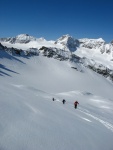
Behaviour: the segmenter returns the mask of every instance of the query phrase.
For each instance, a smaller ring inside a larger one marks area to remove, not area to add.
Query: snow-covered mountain
[[[81,47],[89,48],[90,49],[94,49],[92,48],[96,49],[104,47],[102,46],[105,45],[105,41],[101,38],[97,39],[91,39],[85,38],[83,39],[79,39],[79,40]]]
[[[49,47],[53,47],[60,48],[66,51],[72,51],[72,52],[76,51],[78,47],[84,47],[82,48],[92,49],[96,51],[98,51],[102,54],[105,53],[109,54],[108,55],[113,53],[113,42],[109,43],[105,44],[107,43],[101,38],[97,39],[90,39],[86,38],[82,39],[76,39],[71,36],[67,35],[64,35],[55,41],[48,41],[43,38],[36,38],[27,34],[20,34],[15,37],[5,38],[0,38],[0,41],[4,46],[18,48],[24,49],[33,48],[41,48],[43,46]]]
[[[11,48],[0,45],[0,150],[63,150],[76,150],[112,150],[113,146],[112,138],[113,140],[113,83],[108,81],[107,79],[91,70],[87,66],[89,59],[80,57],[74,54],[69,55],[70,52],[58,48],[42,47],[40,49],[36,49],[39,55],[32,54],[27,50],[22,50],[15,48]],[[73,104],[76,99],[79,103],[78,107],[75,111]],[[65,105],[61,104],[64,98],[66,101]],[[80,47],[76,52],[82,50]],[[28,55],[26,55],[25,51],[28,51]],[[54,96],[55,101],[51,101]],[[78,52],[79,56],[80,52]],[[64,58],[66,59],[59,59]]]
[[[27,34],[21,34],[15,37],[7,38],[1,38],[0,40],[4,42],[8,42],[12,44],[19,43],[29,43],[31,41],[36,41],[36,37],[35,39],[34,37]]]
[[[67,35],[65,35],[61,37],[57,40],[55,42],[56,46],[58,44],[62,45],[62,47],[63,49],[69,51],[67,50],[73,51],[77,50],[76,49],[79,45],[79,41],[78,40],[73,38],[74,37]]]
[[[21,34],[19,35],[15,36],[17,37],[4,38],[0,38],[0,42],[5,46],[11,48],[11,47],[20,49],[25,50],[29,49],[30,48],[36,48],[38,49],[42,47],[42,46],[53,47],[58,47],[59,49],[59,45],[56,46],[54,43],[54,41],[48,41],[41,37],[42,38],[36,38],[27,34]]]
[[[113,57],[113,47],[112,43],[106,44],[104,40],[101,38],[97,39],[79,39],[80,45],[82,47],[95,50],[96,51],[102,52],[101,53],[101,54],[106,53],[109,55],[112,55]]]
[[[51,56],[60,60],[69,59],[70,59],[72,54],[78,55],[82,60],[83,57],[83,61],[85,65],[94,71],[104,75],[107,79],[108,78],[112,79],[113,73],[112,74],[113,66],[113,44],[112,40],[111,43],[106,43],[102,38],[96,39],[86,39],[88,38],[82,39],[76,39],[71,36],[67,35],[65,35],[61,37],[55,41],[48,41],[43,38],[36,38],[27,34],[21,34],[17,36],[10,38],[1,38],[0,41],[2,44],[8,48],[8,51],[12,49],[13,53],[17,53],[21,53],[21,55],[28,55],[32,53],[33,54],[43,53],[45,55],[49,57]],[[20,50],[19,52],[17,51]],[[14,51],[15,48],[15,52]]]

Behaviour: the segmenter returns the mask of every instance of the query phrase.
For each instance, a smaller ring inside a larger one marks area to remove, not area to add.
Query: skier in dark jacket
[[[64,105],[66,101],[66,100],[64,98],[62,101]]]
[[[78,104],[79,104],[78,101],[75,101],[74,104],[75,109],[76,109]]]
[[[54,100],[56,99],[52,98],[53,101],[56,101]]]

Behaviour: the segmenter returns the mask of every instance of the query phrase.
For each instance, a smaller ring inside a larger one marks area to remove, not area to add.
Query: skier
[[[52,98],[53,101],[56,101],[54,100],[56,99]]]
[[[77,104],[79,104],[78,101],[75,101],[74,104],[75,110],[77,108]]]
[[[62,101],[64,105],[66,101],[66,100],[64,98]]]

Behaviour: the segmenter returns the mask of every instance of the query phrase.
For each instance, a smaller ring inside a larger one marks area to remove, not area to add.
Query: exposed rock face
[[[13,48],[8,48],[5,46],[3,46],[0,42],[0,50],[3,50],[13,55],[20,56],[24,57],[22,56],[28,56],[39,55],[39,53],[38,49],[33,48],[27,49],[29,50],[24,50],[15,48],[11,47]]]
[[[49,48],[44,46],[38,50],[40,50],[40,52],[44,55],[42,56],[50,57],[48,58],[52,57],[56,59],[60,60],[60,61],[69,59],[69,54],[68,56],[67,52],[64,51],[64,50],[56,48],[53,48],[49,47]]]
[[[88,60],[88,59],[84,57],[85,58],[81,58],[81,61],[85,67],[87,67],[92,70],[102,75],[107,78],[108,78],[113,81],[113,70],[110,69],[102,64],[94,62],[96,61],[94,60]]]
[[[108,78],[113,81],[113,71],[108,68],[104,66],[103,65],[101,69],[101,65],[99,68],[94,67],[96,66],[90,66],[90,65],[87,67],[98,73],[102,75],[107,78]]]

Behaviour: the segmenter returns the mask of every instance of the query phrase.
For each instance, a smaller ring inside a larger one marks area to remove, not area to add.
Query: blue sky
[[[110,42],[113,38],[113,0],[16,0],[1,0],[0,3],[0,37],[10,37],[18,35],[18,34],[27,33],[33,36],[38,37],[43,37],[47,39],[48,40],[55,40],[61,36],[65,34],[68,34],[76,38],[98,38],[102,37],[106,42]]]

